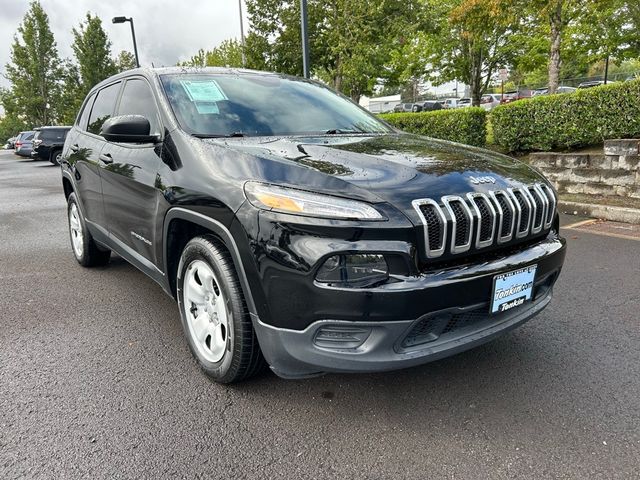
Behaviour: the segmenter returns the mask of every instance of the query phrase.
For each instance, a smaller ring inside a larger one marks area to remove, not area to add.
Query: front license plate
[[[533,287],[537,265],[533,265],[521,269],[501,274],[494,277],[492,301],[491,313],[500,313],[505,312],[521,305],[530,300],[532,296]]]

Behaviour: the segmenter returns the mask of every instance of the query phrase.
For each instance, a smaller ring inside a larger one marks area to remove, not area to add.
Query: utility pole
[[[301,30],[302,42],[303,64],[303,76],[306,78],[310,78],[309,55],[308,31],[307,10],[307,0],[300,0],[301,10]]]
[[[239,7],[240,27],[241,38],[242,58],[242,66],[245,67],[246,65],[245,44],[245,40],[243,22],[242,0],[238,0]]]

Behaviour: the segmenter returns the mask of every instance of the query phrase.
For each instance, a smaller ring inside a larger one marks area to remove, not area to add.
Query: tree
[[[393,55],[414,32],[420,23],[423,11],[417,0],[372,0],[365,2],[358,0],[309,0],[308,5],[308,26],[310,46],[310,61],[312,74],[356,100],[363,94],[370,94],[377,83],[399,82],[397,72],[403,65],[394,65],[391,59]],[[247,7],[252,33],[247,40],[247,58],[261,60],[266,68],[285,73],[301,75],[302,67],[299,0],[247,0]]]
[[[4,92],[2,98],[4,109],[30,126],[36,126],[52,124],[58,119],[58,102],[61,92],[61,85],[59,81],[62,75],[61,63],[59,58],[55,40],[49,26],[49,19],[38,1],[33,1],[18,28],[11,50],[11,61],[6,66],[6,77],[11,85],[8,91]]]
[[[74,122],[78,111],[85,97],[80,87],[81,86],[80,73],[78,67],[67,59],[63,61],[62,86],[62,91],[58,102],[59,122],[63,124],[69,125]]]
[[[78,64],[78,68],[80,79],[80,97],[84,98],[91,88],[108,77],[117,73],[117,68],[115,63],[111,57],[111,43],[108,38],[106,33],[102,27],[102,22],[100,18],[87,13],[84,22],[80,24],[78,28],[72,28],[74,40],[72,44],[72,48]]]
[[[527,3],[532,24],[538,29],[538,33],[546,33],[548,40],[549,49],[548,72],[548,83],[549,93],[555,93],[558,87],[562,68],[563,50],[566,50],[565,45],[571,34],[570,28],[585,22],[586,13],[600,7],[611,0],[532,0]],[[572,53],[579,55],[585,51],[581,48],[574,48]],[[595,26],[584,23],[584,28],[592,28]]]
[[[584,10],[581,20],[574,25],[570,25],[568,30],[570,42],[582,51],[589,63],[604,63],[604,72],[606,78],[609,68],[609,58],[619,64],[633,49],[631,45],[638,33],[629,31],[629,12],[627,8],[628,0],[591,0]]]
[[[6,140],[14,136],[19,132],[28,129],[28,128],[24,121],[20,119],[13,114],[9,114],[8,115],[6,111],[4,116],[0,118],[0,144],[4,144]],[[0,99],[2,96],[2,92],[0,92]]]
[[[431,0],[428,11],[436,19],[437,25],[435,31],[420,38],[424,63],[432,66],[437,73],[431,76],[432,82],[439,83],[458,79],[470,86],[473,104],[478,107],[482,95],[486,91],[498,68],[511,65],[521,53],[521,45],[515,41],[523,22],[520,12],[519,2],[515,0]]]
[[[242,67],[242,46],[240,42],[234,39],[225,40],[219,45],[208,51],[200,49],[197,54],[193,56],[187,61],[180,63],[180,65],[187,66],[204,67],[209,66],[232,67]]]
[[[117,72],[121,72],[132,69],[137,68],[135,57],[130,51],[122,50],[118,55],[114,61]]]

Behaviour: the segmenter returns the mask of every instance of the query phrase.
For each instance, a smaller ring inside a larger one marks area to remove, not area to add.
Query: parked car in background
[[[432,100],[428,101],[421,102],[413,104],[412,112],[430,111],[441,110],[443,107],[441,101],[435,101]]]
[[[589,81],[580,83],[577,88],[580,89],[585,89],[605,85],[605,82],[601,80],[597,80],[599,81]],[[608,81],[606,84],[608,85],[618,83],[613,81]]]
[[[397,113],[408,112],[412,112],[413,110],[413,103],[400,103],[394,107],[394,112]]]
[[[539,172],[511,158],[491,151],[397,131],[320,83],[284,75],[228,69],[174,67],[130,70],[104,80],[90,91],[65,144],[61,164],[62,184],[67,210],[71,251],[78,263],[87,268],[108,264],[112,250],[142,271],[177,300],[186,341],[201,368],[217,382],[237,382],[256,374],[266,362],[282,378],[303,378],[329,372],[374,372],[416,366],[478,346],[524,323],[548,306],[565,257],[565,241],[561,238],[555,190]],[[75,294],[94,303],[93,289],[79,285]]]
[[[488,111],[489,111],[496,107],[496,106],[500,105],[501,101],[500,95],[492,94],[486,94],[481,97],[480,107]]]
[[[37,129],[33,140],[33,146],[31,154],[32,158],[42,160],[47,160],[55,165],[59,165],[60,158],[66,137],[71,128],[70,126],[46,126]]]
[[[529,90],[519,90],[517,91],[513,91],[505,92],[502,96],[501,103],[504,104],[510,103],[519,100],[532,97],[532,92]]]
[[[456,108],[457,104],[459,100],[458,98],[448,98],[441,101],[442,105],[444,109],[455,108]]]
[[[31,155],[32,147],[32,142],[36,131],[23,131],[25,132],[20,132],[16,139],[14,153],[21,156],[28,157]]]
[[[15,145],[16,137],[12,137],[8,139],[5,145],[5,149],[14,149],[15,147]]]
[[[561,86],[557,88],[556,94],[567,93],[572,93],[576,91],[576,88],[572,87],[565,86]],[[549,92],[548,88],[540,88],[542,89],[537,89],[532,92],[532,96],[548,95],[550,93]]]
[[[470,98],[465,97],[458,100],[455,108],[462,108],[471,106],[472,102],[472,99]]]

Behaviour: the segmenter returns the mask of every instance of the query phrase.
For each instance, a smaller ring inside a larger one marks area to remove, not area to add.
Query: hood
[[[270,182],[287,184],[316,191],[348,196],[374,202],[388,202],[405,212],[412,210],[411,203],[414,199],[427,198],[439,199],[443,195],[462,195],[470,192],[496,190],[544,181],[543,177],[529,166],[510,157],[486,150],[445,141],[407,134],[368,136],[264,137],[250,137],[223,140],[226,147],[258,158],[270,166],[263,165],[258,177]],[[300,169],[291,169],[294,164]]]

